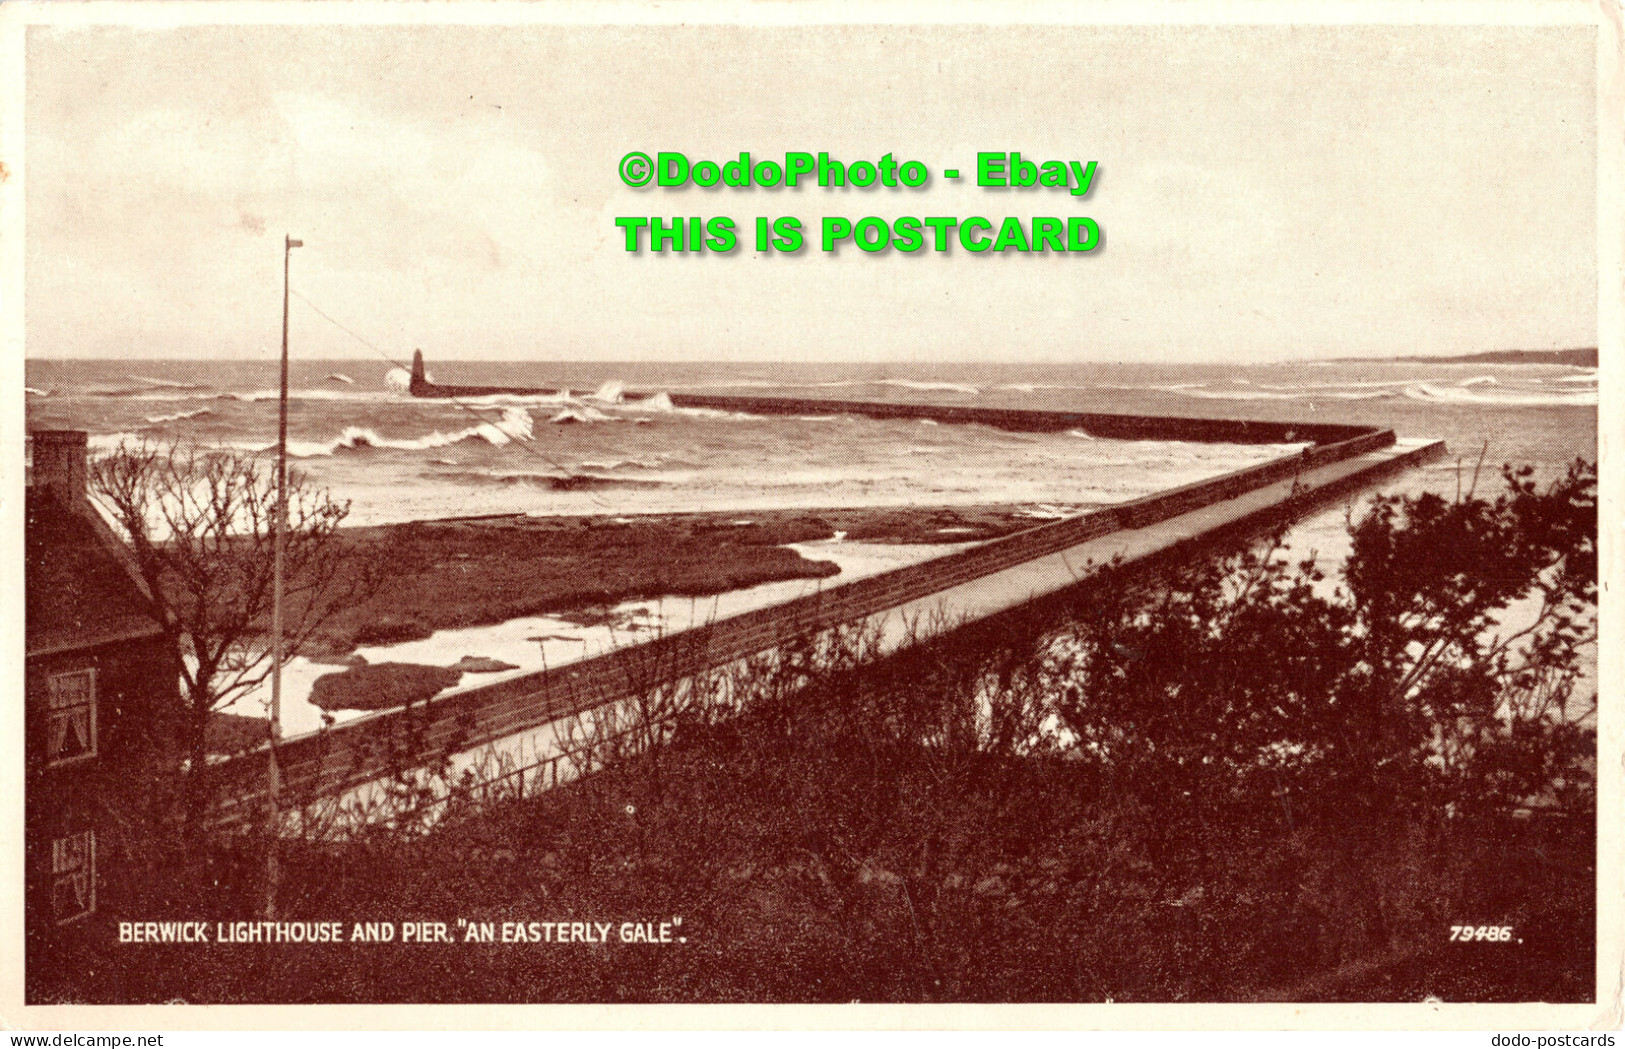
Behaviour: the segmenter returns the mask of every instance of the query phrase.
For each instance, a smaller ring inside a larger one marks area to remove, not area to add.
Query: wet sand
[[[834,563],[809,558],[787,545],[839,538],[861,543],[932,544],[982,541],[1030,527],[1058,514],[1060,507],[987,506],[796,510],[577,517],[489,516],[348,529],[344,536],[361,554],[386,557],[395,569],[379,594],[338,615],[301,654],[315,659],[337,657],[363,646],[424,639],[439,630],[478,626],[546,614],[588,624],[618,603],[654,597],[709,597],[776,581],[824,578],[838,573]]]
[[[283,725],[285,735],[297,735],[406,702],[408,692],[441,689],[445,670],[459,671],[461,687],[471,687],[584,659],[625,646],[944,554],[1081,509],[1033,506],[835,512],[783,511],[745,515],[690,514],[598,519],[489,517],[352,530],[347,536],[370,550],[418,560],[418,570],[402,576],[395,587],[339,622],[345,641],[317,651],[312,645],[291,659],[284,674]],[[266,737],[267,688],[247,692],[210,720],[209,750],[220,754],[263,743]],[[601,560],[590,569],[623,582],[622,595],[655,594],[607,598],[572,581],[535,577],[580,565],[589,554]],[[383,604],[394,625],[410,621],[421,633],[409,639],[356,643],[354,635],[369,628],[368,608]],[[549,612],[507,616],[515,595],[485,601],[481,585],[513,585],[515,579],[552,605]],[[692,586],[697,594],[663,592],[657,581]],[[642,581],[629,573],[641,563],[654,567]],[[672,571],[673,562],[688,572],[689,584]],[[780,547],[770,543],[815,536]],[[735,579],[763,580],[731,587]],[[381,688],[380,673],[394,683]]]

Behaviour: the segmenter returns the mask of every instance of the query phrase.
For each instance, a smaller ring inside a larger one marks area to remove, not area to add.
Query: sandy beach
[[[927,544],[972,542],[995,538],[1080,508],[992,506],[879,508],[571,517],[500,515],[351,529],[344,536],[363,553],[385,556],[393,568],[380,593],[338,616],[303,654],[319,657],[340,656],[359,646],[424,639],[435,631],[492,624],[527,616],[553,614],[585,625],[601,620],[608,609],[628,600],[665,597],[707,597],[777,581],[827,578],[840,572],[836,563],[806,558],[789,545],[839,539],[850,543]]]
[[[813,590],[914,563],[1086,509],[1045,504],[759,511],[590,517],[499,515],[348,529],[343,536],[364,554],[392,558],[397,569],[379,594],[336,617],[284,669],[283,732],[294,735],[436,694],[450,687],[471,687],[574,661],[690,626],[793,599]],[[210,751],[224,754],[265,741],[265,687],[244,695],[210,721]]]

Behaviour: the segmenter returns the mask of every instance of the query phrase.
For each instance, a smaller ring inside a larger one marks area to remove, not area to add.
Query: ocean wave
[[[324,378],[324,381],[330,381],[339,382],[348,385],[352,385],[356,382],[353,378],[343,373],[336,372],[327,374]]]
[[[138,375],[131,375],[127,377],[130,381],[144,383],[149,388],[156,388],[182,390],[202,390],[211,388],[206,384],[194,383],[156,378]]]
[[[744,412],[695,407],[677,407],[672,410],[672,414],[691,418],[736,421],[758,421],[765,420],[765,416]]]
[[[299,458],[326,457],[346,449],[356,450],[370,448],[406,451],[418,451],[443,447],[478,438],[494,446],[505,446],[515,440],[531,440],[533,435],[533,419],[521,408],[508,408],[499,422],[488,421],[451,433],[436,431],[417,438],[386,438],[367,427],[353,425],[345,428],[338,437],[325,441],[288,441],[289,454]]]
[[[982,392],[980,388],[974,385],[936,381],[923,381],[903,379],[883,379],[872,381],[871,385],[889,386],[917,391],[936,392],[953,392],[978,397]]]
[[[677,382],[661,383],[666,389],[684,391],[705,391],[725,389],[807,389],[819,384],[782,380],[753,379],[701,381],[687,383]]]
[[[188,411],[180,411],[175,413],[154,415],[144,417],[147,423],[156,425],[168,422],[174,422],[214,414],[213,409],[207,407],[203,407]]]
[[[591,470],[611,471],[630,468],[643,469],[657,469],[667,464],[659,459],[634,459],[596,461],[590,460],[583,461],[579,464],[581,468]]]
[[[51,391],[38,389],[33,387],[25,387],[25,396],[47,397],[51,396]]]
[[[685,384],[667,384],[672,389],[714,389],[737,388],[791,389],[845,389],[878,386],[887,386],[916,391],[957,393],[977,397],[982,391],[980,387],[965,383],[890,378],[880,379],[849,379],[814,382],[751,380]]]
[[[1109,382],[1070,384],[1024,383],[1005,383],[992,388],[996,390],[1028,393],[1060,391],[1077,392],[1117,391],[1140,392],[1176,392],[1206,386],[1204,382],[1154,383],[1113,383]]]
[[[488,407],[492,408],[530,406],[549,406],[580,403],[570,390],[565,389],[552,393],[503,393],[472,396],[460,396],[454,399],[426,399],[419,403],[432,404],[451,404],[469,407]]]
[[[1276,386],[1259,386],[1248,389],[1225,389],[1187,388],[1176,391],[1179,395],[1201,399],[1236,401],[1346,400],[1357,401],[1385,399],[1399,396],[1398,391],[1386,389],[1340,389],[1334,385],[1328,384],[1311,388],[1299,388]]]
[[[1217,390],[1198,388],[1189,388],[1176,391],[1181,395],[1201,399],[1251,401],[1279,401],[1303,399],[1312,395],[1301,392],[1282,392],[1262,390]]]
[[[88,437],[87,444],[91,452],[103,455],[108,455],[118,452],[123,445],[139,446],[145,440],[142,435],[122,431],[109,434],[92,434]]]
[[[135,400],[158,399],[167,400],[184,398],[184,390],[178,398],[177,392],[149,386],[127,387],[92,386],[72,392],[80,396],[98,398],[126,398]]]
[[[1479,391],[1421,383],[1404,389],[1404,396],[1410,399],[1427,403],[1473,405],[1497,407],[1595,407],[1599,403],[1597,390],[1588,390],[1536,392],[1503,391]]]
[[[607,380],[593,394],[589,395],[589,399],[608,404],[619,404],[624,400],[625,386],[621,380]]]
[[[289,389],[289,401],[385,402],[398,400],[395,392],[322,388]],[[250,391],[234,391],[207,395],[209,399],[247,403],[254,403],[278,400],[280,391],[273,389],[261,389]]]
[[[1449,383],[1449,379],[1433,379],[1419,380],[1415,378],[1392,380],[1350,380],[1338,382],[1289,384],[1275,384],[1265,383],[1251,384],[1263,389],[1293,392],[1310,392],[1343,390],[1396,389],[1422,381],[1443,384]],[[1241,383],[1246,380],[1234,380]]]
[[[565,408],[550,418],[550,422],[556,424],[571,424],[616,421],[617,417],[613,416],[587,405],[577,405]]]
[[[464,471],[435,473],[433,477],[437,480],[460,484],[487,486],[531,486],[559,492],[658,487],[666,483],[658,480],[619,477],[585,473],[571,474],[557,474],[526,472]]]

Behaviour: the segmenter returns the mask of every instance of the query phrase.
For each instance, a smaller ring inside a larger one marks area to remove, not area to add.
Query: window
[[[95,835],[93,830],[86,830],[53,840],[52,849],[52,905],[57,924],[66,924],[94,913],[95,909]]]
[[[51,766],[93,757],[97,754],[95,669],[85,669],[68,673],[52,675],[48,681],[48,761]]]

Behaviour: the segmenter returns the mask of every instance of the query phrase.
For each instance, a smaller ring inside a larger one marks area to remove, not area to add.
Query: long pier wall
[[[1329,431],[1344,438],[1213,478],[991,540],[961,552],[829,588],[786,603],[752,611],[563,666],[444,696],[407,709],[383,712],[281,743],[277,761],[284,790],[293,798],[331,797],[399,770],[413,755],[467,750],[647,691],[660,683],[692,677],[782,645],[788,640],[851,623],[1124,529],[1141,529],[1347,459],[1390,448],[1396,441],[1392,431],[1340,426]],[[224,824],[247,819],[263,805],[268,753],[263,750],[232,758],[209,769],[219,818]],[[1248,423],[1244,429],[1255,439],[1280,440],[1285,427]],[[1208,431],[1208,439],[1233,440],[1243,423]],[[797,402],[796,413],[832,402]],[[883,405],[886,411],[916,412],[918,407]],[[1061,412],[1068,428],[1085,416]]]
[[[902,402],[717,395],[679,392],[667,394],[674,407],[707,409],[765,415],[853,414],[878,419],[929,419],[940,422],[983,425],[1020,432],[1056,432],[1077,428],[1097,437],[1130,440],[1178,440],[1219,443],[1294,443],[1335,444],[1375,432],[1373,427],[1330,423],[1286,423],[1269,421],[951,406]],[[556,387],[515,387],[442,384],[429,381],[421,351],[415,351],[409,389],[412,396],[434,399],[553,395],[561,391]],[[628,407],[655,396],[645,392],[627,392]],[[586,391],[565,390],[575,396],[590,396]]]
[[[1373,433],[1372,427],[1316,423],[1286,423],[1269,421],[969,407],[830,399],[799,399],[670,393],[673,406],[763,414],[814,415],[849,414],[878,419],[929,419],[943,423],[976,424],[1020,432],[1057,432],[1076,428],[1096,437],[1127,440],[1177,440],[1197,442],[1278,444],[1300,442],[1331,445]]]

